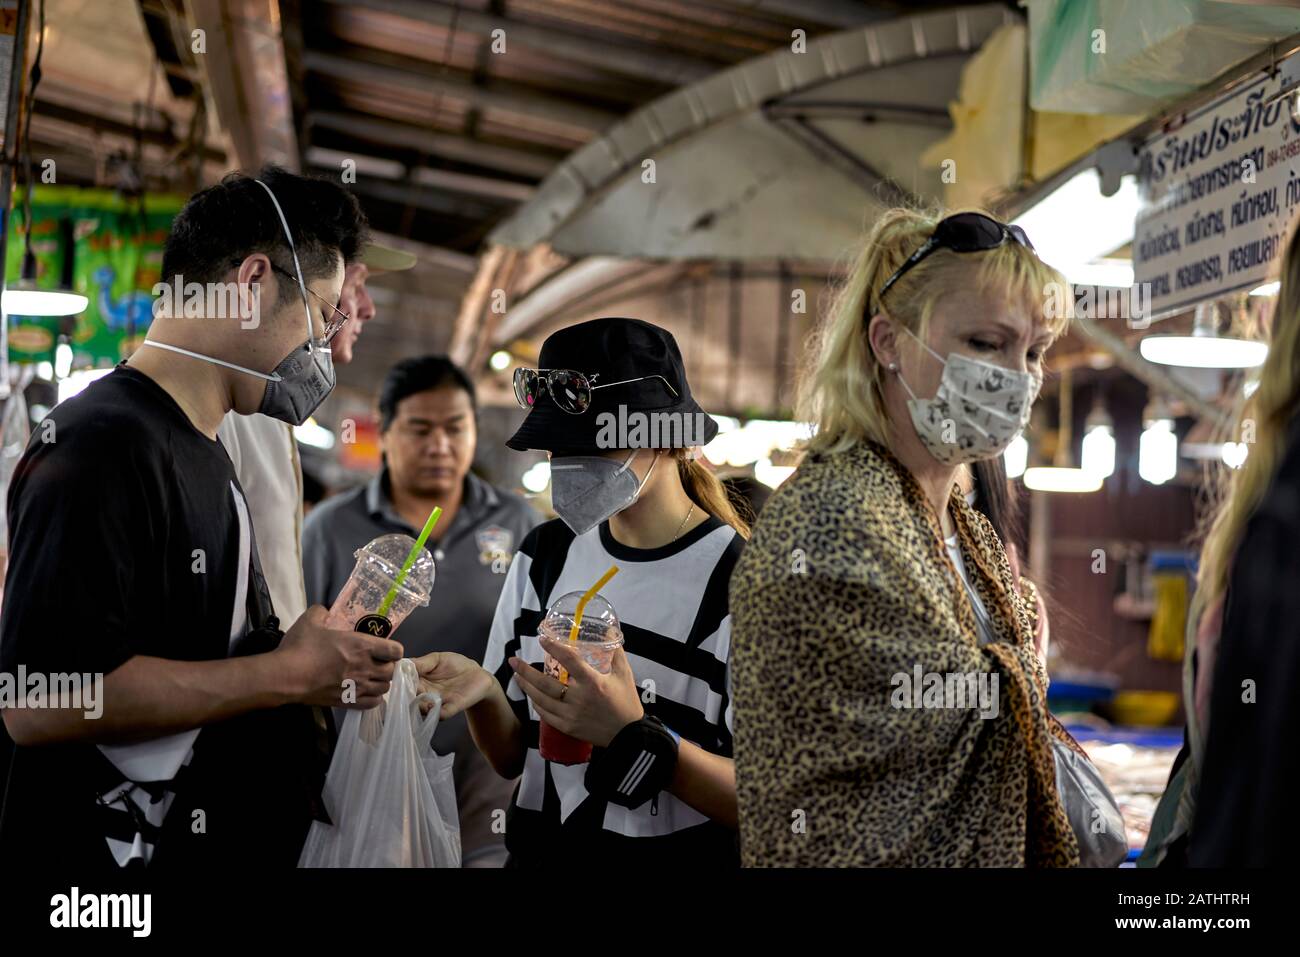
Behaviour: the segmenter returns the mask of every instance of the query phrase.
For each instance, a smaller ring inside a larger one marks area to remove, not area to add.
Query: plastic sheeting
[[[1030,105],[1036,110],[1091,114],[1118,113],[1149,114],[1175,98],[1193,93],[1226,69],[1259,52],[1270,43],[1300,31],[1300,9],[1287,6],[1193,0],[1026,0],[1031,34],[1031,68]]]
[[[997,30],[963,68],[958,99],[948,106],[953,125],[952,133],[926,150],[920,160],[927,167],[942,170],[944,162],[951,159],[955,176],[945,178],[944,205],[950,208],[988,205],[997,194],[1015,186],[1024,171],[1025,148],[1017,149],[1013,144],[1024,144],[1023,126],[1027,115],[1031,130],[1027,145],[1030,179],[1040,179],[1053,173],[1105,141],[1124,132],[1143,118],[1138,116],[1080,115],[1028,111],[1023,101],[1027,30],[1023,24],[1009,24]]]
[[[948,131],[947,105],[956,95],[962,64],[996,29],[1019,18],[1012,9],[992,3],[913,15],[816,38],[804,51],[776,50],[671,93],[633,113],[564,161],[543,183],[535,196],[492,232],[492,243],[522,249],[544,241],[568,256],[609,255],[632,258],[761,260],[766,259],[837,260],[854,249],[880,208],[913,199],[932,200],[943,192],[940,176],[918,167],[917,156]]]
[[[952,133],[926,150],[920,157],[923,166],[941,169],[945,205],[951,208],[983,204],[990,194],[1014,184],[1022,171],[1023,153],[1012,144],[1022,144],[1025,112],[1023,101],[1025,26],[1011,23],[997,30],[963,68],[958,99],[948,105],[953,124]]]

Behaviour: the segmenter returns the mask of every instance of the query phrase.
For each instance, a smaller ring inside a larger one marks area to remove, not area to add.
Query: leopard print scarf
[[[955,485],[949,504],[969,576],[991,619],[993,642],[980,648],[972,606],[944,546],[937,518],[911,473],[883,447],[866,442],[846,452],[810,456],[767,502],[730,582],[736,770],[742,859],[747,866],[1076,866],[1079,848],[1057,795],[1050,736],[1074,743],[1046,709],[1046,674],[1033,648],[1032,628],[1000,541],[986,519],[967,504]],[[919,669],[919,674],[997,676],[996,716],[983,717],[976,707],[907,707],[894,694]]]

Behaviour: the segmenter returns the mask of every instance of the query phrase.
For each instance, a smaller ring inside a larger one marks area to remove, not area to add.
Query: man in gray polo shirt
[[[504,576],[521,539],[543,519],[520,496],[493,487],[469,472],[476,448],[475,397],[472,381],[446,357],[428,356],[403,360],[388,371],[379,401],[384,469],[366,485],[321,503],[308,516],[302,533],[307,600],[330,606],[353,569],[355,551],[377,536],[398,532],[415,537],[435,504],[444,511],[427,546],[436,561],[435,587],[430,605],[415,610],[392,636],[412,658],[434,651],[454,651],[482,661]],[[465,866],[501,866],[505,863],[504,817],[515,782],[500,778],[476,749],[463,713],[441,723],[434,737],[433,748],[440,753],[455,752],[455,777]]]

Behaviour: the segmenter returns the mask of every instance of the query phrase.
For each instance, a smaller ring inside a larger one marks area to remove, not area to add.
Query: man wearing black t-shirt
[[[344,320],[335,308],[346,264],[356,256],[366,225],[354,198],[337,185],[268,168],[256,179],[234,174],[195,195],[175,220],[165,249],[162,276],[175,295],[162,296],[144,348],[75,398],[57,407],[36,431],[14,474],[9,493],[10,556],[0,628],[0,674],[81,677],[83,687],[100,688],[95,710],[83,698],[6,703],[0,715],[11,740],[0,820],[0,858],[7,862],[56,861],[90,867],[294,864],[317,802],[327,743],[320,720],[327,706],[374,707],[388,688],[401,645],[324,626],[324,608],[312,607],[280,637],[264,583],[242,489],[215,432],[228,411],[266,414],[295,424],[304,420],[335,384],[327,341]]]

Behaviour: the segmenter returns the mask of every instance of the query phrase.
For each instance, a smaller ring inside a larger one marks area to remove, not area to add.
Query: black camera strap
[[[275,650],[283,637],[260,561],[255,532],[250,518],[250,565],[246,602],[249,630],[237,644],[232,654],[242,655],[263,653]],[[301,728],[304,739],[310,738],[312,757],[306,761],[306,782],[313,818],[330,823],[321,798],[321,793],[337,736],[329,709],[314,705],[305,707],[291,705],[277,710],[283,712],[298,712],[302,718],[291,723]]]
[[[248,579],[245,600],[248,628],[246,634],[235,642],[232,655],[254,654],[272,650],[277,647],[282,634],[265,577],[260,564],[255,530],[250,515],[248,524],[250,553]],[[251,640],[255,648],[244,647]]]

